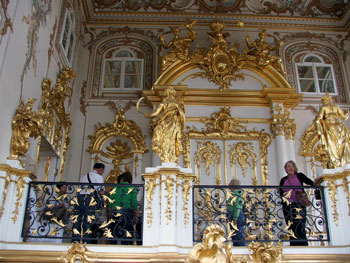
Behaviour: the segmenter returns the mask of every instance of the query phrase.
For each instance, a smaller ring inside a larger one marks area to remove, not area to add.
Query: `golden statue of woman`
[[[344,113],[340,108],[332,103],[331,95],[327,94],[321,98],[322,105],[318,114],[315,120],[316,128],[321,140],[321,144],[324,145],[329,157],[328,168],[342,167],[346,164],[350,164],[350,134],[344,122],[348,118],[349,112]]]
[[[166,89],[164,93],[165,97],[154,112],[150,114],[145,113],[141,112],[147,118],[156,118],[154,122],[156,124],[153,132],[152,143],[152,149],[160,158],[162,163],[178,163],[179,156],[180,156],[183,150],[182,141],[182,132],[184,128],[185,122],[185,118],[184,107],[183,103],[176,100],[176,93],[175,88],[171,87]],[[139,104],[142,98],[137,102],[137,109],[139,112]]]

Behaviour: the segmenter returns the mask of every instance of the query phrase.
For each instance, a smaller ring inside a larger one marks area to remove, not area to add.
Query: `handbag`
[[[310,200],[308,198],[306,193],[301,191],[295,191],[296,193],[297,202],[301,205],[304,206],[310,206],[311,204]]]
[[[306,193],[302,191],[296,190],[295,191],[297,202],[297,203],[304,207],[309,206],[311,205],[311,201],[308,198]],[[289,178],[287,178],[289,182],[289,183],[292,187],[292,185],[290,181]]]

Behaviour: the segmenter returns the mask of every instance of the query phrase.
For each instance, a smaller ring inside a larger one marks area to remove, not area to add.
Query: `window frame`
[[[101,85],[101,89],[103,92],[110,91],[142,91],[144,85],[143,81],[144,77],[144,59],[136,58],[134,52],[128,49],[118,49],[120,50],[116,51],[114,55],[122,51],[127,51],[131,53],[133,57],[117,57],[113,56],[112,58],[104,59],[103,62],[102,78]],[[105,85],[106,65],[108,61],[120,61],[121,63],[120,80],[120,87],[118,88],[105,88]],[[138,88],[126,88],[124,87],[125,79],[126,74],[125,73],[126,62],[140,62],[140,87]]]
[[[303,62],[297,63],[295,63],[295,67],[296,77],[297,81],[298,93],[309,95],[324,95],[327,93],[333,96],[337,96],[339,94],[338,93],[334,71],[333,66],[334,65],[325,63],[323,59],[319,56],[315,54],[308,54],[303,58]],[[303,91],[301,89],[300,81],[303,79],[308,79],[306,78],[300,78],[298,68],[299,66],[303,66],[312,67],[313,79],[315,86],[316,91],[315,92],[311,92]],[[321,92],[320,86],[319,85],[319,81],[323,81],[321,80],[331,80],[333,83],[334,88],[334,92],[331,93],[326,91],[327,92]],[[330,68],[331,75],[332,79],[319,79],[317,71],[317,67],[326,67]],[[310,57],[314,57],[318,58],[321,62],[305,62],[305,60]]]
[[[72,65],[73,58],[74,54],[74,51],[76,39],[75,32],[75,18],[73,10],[66,10],[62,26],[61,34],[59,43],[68,62],[71,67]],[[69,19],[70,24],[68,30],[66,42],[66,46],[63,45],[63,41],[66,30],[65,31],[66,27],[67,19]],[[71,40],[71,36],[73,36],[72,42]],[[70,55],[69,53],[70,50]]]

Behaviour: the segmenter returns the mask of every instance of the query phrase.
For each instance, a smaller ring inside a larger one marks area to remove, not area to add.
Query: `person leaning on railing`
[[[233,246],[246,246],[246,238],[245,233],[246,219],[243,210],[243,201],[242,194],[239,189],[232,187],[236,185],[240,185],[240,181],[236,179],[232,179],[229,185],[230,185],[231,196],[228,197],[227,204],[228,216],[230,223],[230,228],[232,232],[232,238]]]
[[[115,222],[111,224],[111,230],[114,237],[125,239],[126,238],[132,238],[134,233],[134,229],[133,225],[136,224],[136,213],[138,205],[137,200],[137,193],[135,187],[131,187],[123,186],[124,185],[132,184],[132,174],[129,172],[125,172],[119,176],[117,180],[118,185],[113,188],[110,198],[114,202],[110,204],[110,208],[112,208],[112,217]],[[121,241],[121,245],[126,245],[131,244],[131,241]],[[112,241],[111,243],[117,243]]]
[[[284,168],[287,174],[280,181],[280,186],[301,186],[297,189],[287,188],[280,188],[280,195],[286,198],[288,202],[283,201],[283,212],[288,229],[293,232],[290,236],[290,246],[308,246],[305,227],[306,225],[306,213],[307,215],[306,207],[302,205],[298,202],[297,196],[297,191],[302,191],[300,192],[305,193],[303,186],[304,184],[311,185],[315,185],[314,181],[310,179],[303,173],[299,173],[295,162],[291,160],[285,163]]]

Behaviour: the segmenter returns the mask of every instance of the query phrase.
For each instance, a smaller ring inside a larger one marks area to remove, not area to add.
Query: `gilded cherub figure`
[[[185,122],[185,111],[183,103],[176,100],[176,91],[172,86],[164,91],[165,97],[158,107],[153,113],[149,114],[141,112],[147,118],[156,118],[154,123],[156,123],[153,133],[152,142],[152,149],[160,158],[163,163],[178,163],[179,157],[183,151],[182,140],[182,132],[184,128]],[[141,98],[137,103],[137,109],[139,112],[139,104],[143,98]]]
[[[250,38],[248,34],[246,37],[246,43],[249,50],[247,51],[248,55],[254,56],[256,59],[259,65],[266,65],[270,64],[276,68],[280,73],[284,74],[284,71],[281,59],[278,57],[270,54],[270,51],[274,51],[278,49],[283,45],[284,41],[280,41],[277,45],[273,46],[266,42],[265,39],[267,37],[267,33],[266,30],[261,30],[259,33],[259,39],[257,39],[252,43],[248,42]]]
[[[166,54],[162,58],[162,70],[165,70],[170,64],[175,62],[178,60],[184,60],[188,59],[190,45],[196,37],[197,35],[193,29],[193,25],[197,22],[196,20],[190,21],[184,26],[188,31],[185,37],[181,38],[180,35],[180,27],[174,27],[170,30],[174,35],[172,40],[167,43],[165,41],[164,33],[160,34],[160,39],[162,46],[166,49],[172,47],[173,50]]]
[[[342,167],[346,164],[350,164],[350,134],[344,122],[348,118],[349,114],[348,112],[344,113],[340,108],[332,103],[332,99],[330,95],[326,94],[321,100],[323,105],[321,107],[315,121],[316,128],[321,141],[321,144],[325,146],[325,149],[328,153],[329,160],[327,164],[328,168]]]

